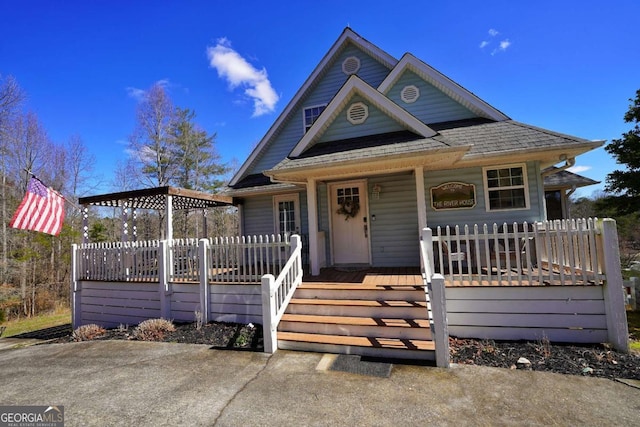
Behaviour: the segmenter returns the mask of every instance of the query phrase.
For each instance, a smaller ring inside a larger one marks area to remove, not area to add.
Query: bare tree
[[[5,283],[6,281],[8,265],[7,258],[7,225],[8,221],[7,212],[7,199],[8,195],[7,188],[7,167],[8,145],[7,141],[9,124],[25,99],[26,95],[13,77],[9,76],[3,79],[0,75],[0,156],[3,160],[0,167],[1,181],[1,186],[0,197],[2,197],[1,219],[2,227],[2,264],[0,268],[0,284]]]
[[[175,172],[175,152],[171,131],[176,120],[175,107],[162,85],[156,83],[146,92],[143,100],[138,107],[136,128],[130,138],[130,149],[134,154],[134,158],[139,165],[147,184],[154,186],[165,186],[170,184]]]

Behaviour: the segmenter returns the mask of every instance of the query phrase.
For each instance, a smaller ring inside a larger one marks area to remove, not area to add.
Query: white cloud
[[[499,43],[499,46],[492,51],[491,55],[495,55],[497,53],[506,51],[508,47],[509,48],[511,44],[511,43],[507,38]]]
[[[511,45],[511,42],[507,39],[500,42],[499,49],[504,51],[505,50]]]
[[[223,78],[228,82],[231,89],[234,89],[240,86],[245,88],[244,94],[253,100],[254,106],[253,118],[268,113],[273,112],[279,97],[273,88],[268,78],[266,69],[258,70],[238,53],[232,49],[229,40],[225,38],[220,38],[215,46],[207,48],[207,54],[211,67],[216,69],[219,77]]]
[[[139,102],[142,101],[143,98],[146,92],[145,90],[133,87],[127,87],[126,90],[128,96],[134,99]]]
[[[129,86],[125,88],[128,96],[134,99],[138,102],[141,102],[146,94],[147,90]],[[154,85],[158,85],[166,89],[171,85],[170,80],[166,78],[155,82]]]
[[[489,40],[483,40],[479,45],[479,49],[483,49],[492,44],[494,38],[501,33],[497,30],[492,28],[488,30]],[[506,51],[510,47],[511,43],[510,39],[505,39],[499,42],[498,47],[493,48],[491,51],[492,56],[497,53]]]
[[[567,169],[567,170],[573,173],[574,173],[578,174],[589,170],[593,168],[590,166],[574,166]]]

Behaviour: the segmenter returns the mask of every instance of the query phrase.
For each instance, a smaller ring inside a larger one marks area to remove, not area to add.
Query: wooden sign
[[[476,203],[476,198],[475,185],[461,182],[447,182],[430,189],[431,195],[431,205],[434,210],[459,209],[467,209],[475,207]]]

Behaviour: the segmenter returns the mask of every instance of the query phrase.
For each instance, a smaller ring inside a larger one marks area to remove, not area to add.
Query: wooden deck
[[[323,268],[318,276],[313,276],[305,270],[303,282],[307,284],[315,283],[322,284],[350,284],[361,287],[372,286],[421,286],[423,282],[419,267],[380,267],[376,268]],[[499,280],[497,275],[493,276],[473,274],[463,274],[445,275],[445,287],[477,287],[484,286],[488,287],[509,286],[565,286],[574,285],[579,286],[595,284],[578,279],[573,283],[569,274],[566,275],[564,283],[559,280],[545,280],[541,282],[535,279],[538,275],[537,269],[532,274],[533,280],[528,280],[523,277],[519,285],[516,280],[517,272],[502,272]],[[549,271],[543,268],[543,276],[549,277]]]
[[[308,272],[304,272],[303,281],[305,283],[332,284],[338,283],[371,286],[418,286],[423,284],[420,268],[416,267],[400,267],[398,268],[322,268],[319,276],[311,276]]]

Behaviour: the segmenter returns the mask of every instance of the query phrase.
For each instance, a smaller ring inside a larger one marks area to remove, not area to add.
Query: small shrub
[[[92,340],[105,334],[106,330],[102,327],[98,325],[94,324],[86,324],[88,325],[83,325],[77,328],[73,331],[72,337],[74,341],[87,341]]]
[[[159,341],[163,339],[166,333],[175,331],[175,328],[171,321],[159,318],[161,319],[149,319],[140,323],[134,332],[134,338],[143,341]]]

